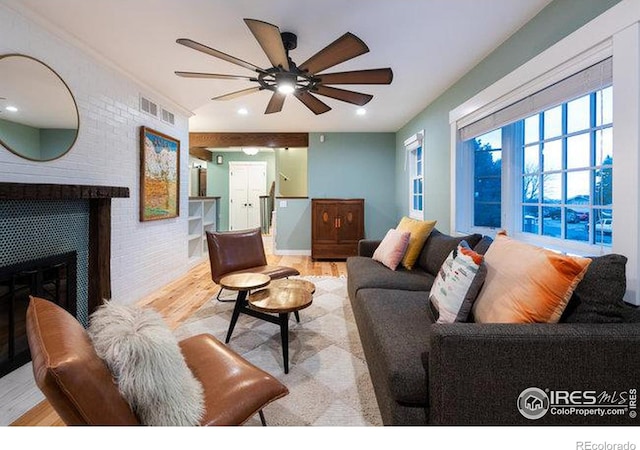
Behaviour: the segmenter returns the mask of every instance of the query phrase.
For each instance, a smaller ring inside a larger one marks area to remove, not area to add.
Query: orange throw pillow
[[[583,277],[592,259],[575,257],[560,254],[538,247],[511,239],[502,231],[496,237],[486,254],[484,260],[487,270],[485,282],[473,306],[473,315],[476,322],[481,323],[557,323],[561,316],[574,290]]]
[[[415,264],[423,247],[426,240],[436,224],[436,220],[427,221],[411,219],[411,218],[405,216],[401,220],[396,229],[400,231],[406,231],[410,232],[409,244],[402,260],[402,264],[406,269],[411,270]]]

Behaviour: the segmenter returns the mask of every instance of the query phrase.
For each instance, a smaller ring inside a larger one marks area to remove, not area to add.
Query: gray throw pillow
[[[437,276],[441,266],[453,250],[457,248],[458,244],[463,241],[466,241],[470,248],[474,248],[483,237],[479,234],[474,234],[465,236],[455,237],[441,233],[435,228],[430,234],[418,258],[418,265],[427,272],[434,276]]]
[[[623,300],[626,289],[626,277],[625,273],[627,257],[617,254],[610,254],[596,257],[589,257],[592,261],[583,278],[578,284],[559,322],[576,323],[620,323],[626,321],[626,317],[631,311],[631,307],[625,304]]]
[[[482,238],[473,248],[474,251],[479,254],[482,255],[486,254],[493,240],[490,236],[485,236],[482,237]]]
[[[177,340],[159,313],[151,309],[116,304],[109,301],[96,310],[91,316],[88,331],[98,356],[104,360],[111,371],[120,391],[140,421],[145,425],[164,426],[188,426],[199,425],[200,419],[204,413],[204,396],[202,386],[189,369],[182,354]]]

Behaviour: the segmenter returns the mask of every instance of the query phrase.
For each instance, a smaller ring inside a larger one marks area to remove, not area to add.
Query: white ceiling
[[[277,131],[281,132],[334,131],[396,131],[548,4],[549,0],[161,0],[1,0],[64,30],[147,85],[195,114],[190,120],[190,131]],[[392,67],[394,74],[392,85],[343,87],[374,95],[364,116],[355,116],[356,106],[328,98],[321,98],[334,109],[317,117],[295,98],[288,98],[281,113],[263,115],[271,93],[263,91],[229,101],[212,101],[211,97],[256,85],[248,81],[184,79],[173,75],[175,70],[252,75],[248,70],[177,44],[176,38],[189,38],[259,66],[269,67],[268,60],[244,22],[243,17],[263,20],[298,35],[298,47],[289,54],[299,64],[349,30],[370,47],[370,52],[332,68],[326,72]],[[249,115],[240,116],[236,112],[241,107],[248,109]]]

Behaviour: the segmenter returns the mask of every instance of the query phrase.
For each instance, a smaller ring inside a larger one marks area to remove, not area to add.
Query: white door
[[[261,226],[260,217],[260,196],[266,195],[266,171],[267,167],[266,162],[229,162],[229,186],[230,200],[229,209],[230,213],[229,222],[229,230],[235,230],[257,228]]]

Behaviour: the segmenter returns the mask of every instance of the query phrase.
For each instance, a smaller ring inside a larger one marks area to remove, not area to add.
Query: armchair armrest
[[[629,411],[619,415],[604,415],[554,414],[552,406],[543,417],[536,420],[526,418],[518,411],[517,400],[524,389],[535,387],[545,391],[591,391],[624,394],[628,400],[631,390],[640,388],[640,377],[637,372],[640,362],[640,324],[485,324],[461,323],[457,324],[434,324],[431,329],[430,352],[425,367],[428,371],[430,403],[430,422],[434,424],[512,424],[516,425],[537,424],[639,424],[638,419],[630,418]]]
[[[358,242],[358,256],[372,257],[375,251],[380,244],[382,240],[369,240],[363,239]]]

